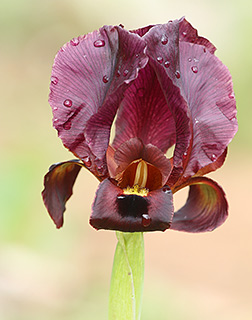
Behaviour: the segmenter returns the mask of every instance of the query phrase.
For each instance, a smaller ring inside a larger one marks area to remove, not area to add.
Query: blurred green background
[[[76,36],[90,32],[106,24],[123,24],[128,30],[151,24],[162,23],[185,15],[199,33],[212,41],[218,49],[216,55],[228,66],[233,77],[238,109],[239,131],[231,145],[225,166],[211,176],[221,184],[226,191],[230,206],[230,217],[224,225],[212,233],[195,235],[170,231],[145,235],[146,258],[145,284],[142,320],[183,320],[238,319],[247,320],[252,318],[252,261],[251,228],[252,224],[251,193],[252,119],[251,97],[252,69],[252,2],[248,0],[177,1],[165,0],[89,1],[73,0],[1,0],[0,5],[0,104],[1,114],[0,137],[1,154],[0,199],[0,320],[27,320],[42,319],[51,320],[106,319],[110,276],[116,240],[113,232],[95,231],[88,224],[90,209],[98,183],[88,171],[81,172],[74,189],[74,195],[68,202],[64,228],[57,231],[43,205],[40,194],[43,187],[43,176],[51,163],[74,158],[63,146],[51,124],[52,113],[48,103],[48,98],[51,68],[55,54],[64,43]],[[187,196],[181,191],[176,198],[176,206],[181,205]]]

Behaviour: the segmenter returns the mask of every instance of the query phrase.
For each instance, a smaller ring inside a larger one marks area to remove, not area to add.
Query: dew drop
[[[183,158],[184,160],[187,156],[187,152],[184,152],[183,154]]]
[[[138,58],[139,56],[139,54],[135,54],[135,57]]]
[[[104,167],[103,165],[99,166],[97,168],[98,173],[101,174],[103,173]]]
[[[231,99],[235,99],[235,96],[233,92],[231,93],[227,96]]]
[[[157,56],[157,60],[161,65],[163,61],[163,58],[159,56],[158,58]]]
[[[58,81],[58,78],[55,76],[51,76],[51,83],[55,85],[57,85]]]
[[[188,62],[191,62],[192,60],[192,58],[188,58]]]
[[[195,124],[199,123],[199,121],[196,117],[195,120]]]
[[[97,39],[99,40],[97,40],[93,43],[95,47],[104,47],[105,45],[105,41],[103,40]]]
[[[191,69],[193,72],[194,73],[198,73],[198,67],[196,66],[192,66]]]
[[[166,35],[162,35],[161,39],[161,43],[164,45],[166,45],[168,43],[168,39]]]
[[[163,192],[167,194],[171,193],[172,192],[169,186],[168,187],[167,185],[163,187]]]
[[[129,72],[129,70],[125,69],[123,72],[123,76],[127,76]]]
[[[53,111],[57,111],[58,109],[59,108],[55,106],[54,108],[53,106]]]
[[[182,34],[185,38],[187,34],[187,32],[183,31],[185,32],[182,32]]]
[[[137,91],[137,93],[139,97],[143,97],[145,93],[145,90],[143,88],[139,88]]]
[[[176,71],[175,74],[175,75],[178,80],[181,76],[179,71]]]
[[[53,119],[53,124],[56,124],[60,121],[56,118]]]
[[[80,42],[78,38],[73,38],[70,42],[71,45],[73,46],[77,46],[79,43]]]
[[[69,120],[67,121],[63,124],[63,128],[66,130],[70,130],[72,125],[71,121]]]
[[[212,154],[211,157],[211,161],[215,161],[217,158],[218,157],[214,154]]]
[[[68,99],[66,99],[63,103],[63,105],[67,107],[71,107],[72,105],[72,100]]]
[[[143,227],[148,227],[151,223],[151,219],[149,215],[147,214],[142,214],[142,223]]]
[[[164,64],[165,68],[169,68],[170,66],[170,62],[169,61],[165,61]]]
[[[90,158],[91,157],[87,156],[83,158],[83,161],[86,167],[90,167],[92,163]]]
[[[108,83],[109,79],[108,76],[105,75],[102,80],[103,80],[104,83]]]
[[[121,73],[119,69],[118,69],[116,73],[116,77],[120,77]]]

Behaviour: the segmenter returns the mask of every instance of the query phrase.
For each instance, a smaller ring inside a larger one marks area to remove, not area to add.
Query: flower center
[[[160,188],[162,185],[162,176],[160,170],[151,164],[142,159],[138,159],[130,163],[129,165],[123,173],[119,181],[119,186],[124,190],[123,194],[132,194],[144,196],[147,196],[148,192]]]

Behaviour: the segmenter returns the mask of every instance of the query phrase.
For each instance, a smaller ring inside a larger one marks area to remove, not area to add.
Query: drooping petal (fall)
[[[51,92],[49,101],[53,109],[54,119],[54,126],[58,131],[59,136],[62,140],[65,146],[78,157],[84,161],[88,156],[91,162],[95,162],[99,170],[101,175],[106,175],[106,165],[105,156],[108,145],[111,125],[124,92],[129,83],[136,78],[140,69],[144,67],[148,60],[145,54],[145,50],[146,44],[138,35],[131,33],[119,27],[105,26],[99,30],[89,34],[72,40],[63,47],[58,53],[55,59],[52,72]]]
[[[151,192],[145,197],[133,194],[129,195],[123,194],[122,190],[112,183],[109,179],[105,179],[99,186],[93,206],[92,214],[90,220],[90,224],[97,229],[104,229],[117,230],[125,232],[133,232],[156,231],[158,230],[163,231],[169,228],[172,220],[173,212],[173,199],[171,190],[167,187],[157,190]]]
[[[62,227],[63,223],[63,214],[65,210],[65,205],[67,201],[72,195],[72,189],[79,172],[82,166],[85,166],[78,160],[73,160],[55,164],[50,167],[48,172],[44,178],[44,190],[42,191],[42,195],[44,203],[49,213],[57,228]]]
[[[117,148],[124,142],[131,138],[138,137],[146,144],[150,143],[161,149],[164,153],[176,142],[176,134],[175,123],[171,112],[168,106],[154,70],[148,64],[144,69],[140,70],[138,77],[125,92],[125,96],[120,106],[116,123],[116,134],[112,147]]]
[[[222,189],[215,181],[205,177],[195,177],[186,182],[181,188],[186,186],[190,186],[188,198],[186,204],[181,209],[174,213],[171,229],[189,232],[200,232],[211,231],[218,227],[226,220],[228,213],[228,206],[224,191]]]

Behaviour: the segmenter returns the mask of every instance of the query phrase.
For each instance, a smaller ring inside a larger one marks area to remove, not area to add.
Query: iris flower
[[[192,232],[210,231],[221,225],[226,219],[228,212],[228,206],[224,191],[217,183],[204,175],[222,166],[227,152],[227,147],[237,130],[236,107],[230,72],[214,54],[216,48],[205,38],[198,36],[197,31],[183,18],[165,24],[149,26],[133,31],[127,31],[121,26],[104,26],[100,30],[73,39],[62,47],[56,56],[52,71],[49,102],[53,111],[53,123],[65,147],[79,159],[53,164],[44,179],[43,199],[50,215],[58,228],[62,227],[66,201],[72,196],[73,186],[81,168],[85,166],[100,182],[93,204],[90,224],[96,229],[108,229],[128,232],[151,231],[171,229]],[[173,194],[188,185],[189,191],[187,200],[180,210],[174,213]],[[166,156],[169,148],[174,151],[171,159]],[[112,140],[111,128],[115,121],[115,134]]]

